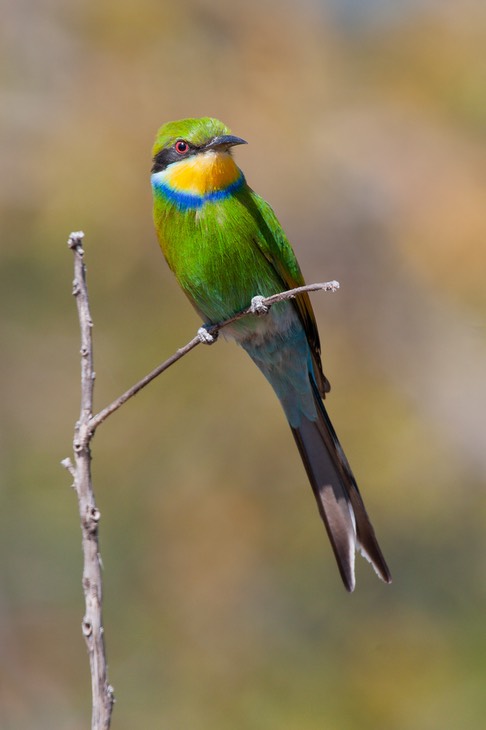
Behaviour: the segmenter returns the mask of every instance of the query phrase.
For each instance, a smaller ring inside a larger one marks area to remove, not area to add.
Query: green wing
[[[277,273],[282,281],[283,290],[290,289],[304,285],[305,282],[294,252],[271,206],[262,198],[250,189],[251,200],[256,209],[259,220],[259,228],[262,234],[256,242],[265,257]],[[325,393],[330,390],[330,385],[322,370],[320,340],[315,317],[308,293],[304,293],[292,300],[304,328],[311,351],[315,373],[321,396],[325,398]]]

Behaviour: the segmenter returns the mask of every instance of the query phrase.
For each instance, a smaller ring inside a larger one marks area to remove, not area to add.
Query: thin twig
[[[90,431],[93,435],[97,427],[109,416],[172,365],[200,344],[213,344],[216,340],[219,333],[223,328],[248,315],[265,315],[273,304],[294,298],[302,293],[321,290],[334,292],[339,289],[339,284],[336,280],[327,282],[317,283],[302,286],[267,297],[263,297],[258,295],[254,297],[250,306],[222,322],[200,328],[196,336],[184,346],[177,350],[172,356],[162,363],[111,403],[90,419],[89,424]]]
[[[89,426],[92,435],[98,426],[110,415],[117,410],[127,401],[172,365],[202,342],[199,334],[183,347],[179,349],[169,358],[158,366],[143,378],[101,411],[90,419]]]
[[[75,426],[73,446],[74,464],[68,459],[63,460],[63,464],[73,477],[78,501],[82,532],[83,574],[82,582],[85,599],[85,613],[82,624],[82,630],[87,646],[91,672],[92,696],[92,730],[106,730],[110,727],[114,698],[113,688],[108,681],[106,656],[102,620],[102,580],[98,533],[100,513],[96,506],[91,477],[91,465],[90,442],[92,432],[89,425],[92,413],[94,379],[92,338],[91,334],[92,322],[89,307],[82,243],[84,234],[80,232],[70,234],[68,243],[74,254],[74,271],[73,294],[76,298],[81,334],[81,398],[80,417]]]

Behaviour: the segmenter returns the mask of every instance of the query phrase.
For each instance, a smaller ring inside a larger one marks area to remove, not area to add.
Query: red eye
[[[186,154],[188,152],[189,148],[188,144],[183,140],[180,140],[175,143],[175,148],[176,152],[182,155]]]

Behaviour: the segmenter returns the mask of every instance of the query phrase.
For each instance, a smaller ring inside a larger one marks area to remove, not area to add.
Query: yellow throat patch
[[[173,189],[179,192],[193,195],[202,196],[218,191],[223,190],[236,181],[241,173],[230,154],[213,150],[207,151],[187,158],[169,166],[164,176],[166,183]]]

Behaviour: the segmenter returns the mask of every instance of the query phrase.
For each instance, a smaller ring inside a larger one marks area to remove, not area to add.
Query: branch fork
[[[189,342],[101,411],[93,415],[93,394],[95,375],[93,364],[92,321],[89,306],[83,245],[84,233],[79,231],[69,234],[68,245],[74,255],[74,278],[72,292],[76,300],[81,334],[81,393],[80,416],[75,426],[73,444],[73,459],[65,458],[61,463],[72,476],[74,489],[77,494],[82,535],[83,567],[83,577],[82,582],[85,601],[85,613],[82,623],[82,632],[86,642],[90,662],[92,691],[92,730],[109,730],[115,698],[113,688],[108,681],[107,666],[102,619],[102,569],[98,535],[101,514],[96,505],[91,474],[91,458],[90,443],[98,426],[148,384],[198,345],[215,343],[222,328],[246,316],[265,316],[273,304],[294,298],[301,293],[321,290],[335,292],[340,286],[336,281],[306,285],[267,297],[256,295],[252,300],[250,306],[226,320],[216,324],[200,327],[195,337]]]

